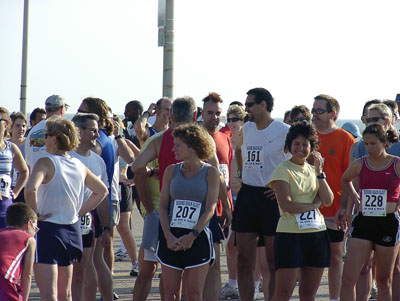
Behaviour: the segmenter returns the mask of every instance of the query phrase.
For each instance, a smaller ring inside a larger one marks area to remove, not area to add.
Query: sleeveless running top
[[[171,128],[164,132],[160,148],[158,161],[159,163],[159,176],[160,192],[162,187],[163,177],[165,170],[169,165],[178,163],[178,162],[175,158],[175,156],[172,151],[174,144],[172,133],[173,129]]]
[[[40,215],[53,214],[44,221],[48,222],[67,225],[76,223],[78,220],[78,213],[83,203],[84,196],[85,166],[76,158],[72,157],[68,158],[61,156],[48,154],[48,157],[53,163],[55,171],[53,178],[46,184],[40,185],[37,195],[37,200],[38,214]]]
[[[4,278],[11,282],[11,283],[18,284],[21,273],[21,261],[27,248],[27,244],[28,240],[32,236],[26,232],[18,229],[12,228],[5,228],[0,230],[0,247],[0,257],[0,277]]]
[[[1,187],[2,191],[0,194],[0,201],[2,197],[2,196],[8,199],[10,199],[11,198],[9,190],[11,188],[12,182],[12,177],[11,179],[12,172],[13,166],[12,168],[13,156],[12,147],[10,142],[5,140],[5,148],[2,150],[0,150],[0,189]]]
[[[396,172],[395,167],[398,160],[396,156],[391,163],[387,168],[381,170],[375,169],[369,166],[366,157],[362,157],[362,167],[359,175],[358,182],[359,187],[360,191],[360,195],[362,198],[362,189],[383,189],[387,190],[387,202],[398,202],[400,193],[400,179]]]
[[[181,171],[183,165],[183,161],[179,163],[177,163],[174,171],[170,186],[170,192],[169,215],[169,219],[171,222],[174,200],[185,200],[194,201],[202,203],[202,206],[200,212],[200,216],[204,212],[207,193],[208,188],[207,177],[208,173],[208,169],[211,165],[203,163],[201,168],[197,175],[193,177],[189,178],[185,178]]]

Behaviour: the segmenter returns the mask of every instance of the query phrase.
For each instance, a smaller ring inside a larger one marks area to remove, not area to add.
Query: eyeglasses
[[[314,107],[311,111],[312,114],[315,114],[320,115],[326,113],[328,110],[320,108],[316,108],[315,110]]]
[[[99,132],[99,130],[95,128],[82,127],[82,129],[87,129],[93,133],[96,134],[100,133]]]
[[[35,233],[36,234],[40,229],[37,225],[37,223],[35,223],[32,221],[30,221],[33,229]]]
[[[76,111],[79,113],[89,113],[89,112],[79,109]]]
[[[295,118],[290,121],[292,122],[300,122],[307,121],[307,118],[305,117],[298,117],[300,118]]]
[[[379,121],[380,119],[385,120],[385,118],[379,117],[368,117],[367,119],[366,117],[366,122],[369,123],[375,123]]]
[[[230,122],[236,122],[244,120],[242,118],[234,117],[232,118],[227,118],[227,122],[229,123]]]
[[[248,108],[252,107],[255,103],[256,105],[256,102],[247,102],[249,103],[245,103],[245,107]]]

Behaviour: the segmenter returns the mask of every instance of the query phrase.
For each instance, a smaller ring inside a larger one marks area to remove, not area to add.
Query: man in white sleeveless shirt
[[[254,269],[256,254],[256,248],[260,237],[264,238],[266,255],[270,273],[269,287],[264,289],[264,294],[271,298],[274,292],[274,237],[279,216],[279,210],[274,192],[266,186],[276,166],[289,157],[284,150],[284,145],[289,126],[272,119],[271,114],[273,107],[273,97],[265,88],[255,88],[248,91],[245,105],[249,120],[241,129],[241,140],[236,150],[236,158],[242,178],[242,186],[238,194],[233,216],[232,229],[236,233],[238,252],[238,286],[241,300],[253,300],[255,287],[254,278]],[[265,289],[269,289],[266,295]]]

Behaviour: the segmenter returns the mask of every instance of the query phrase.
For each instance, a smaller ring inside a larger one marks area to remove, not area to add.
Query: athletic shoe
[[[130,276],[138,276],[139,271],[138,270],[138,263],[136,260],[132,265],[132,269],[130,273]]]
[[[262,297],[259,291],[259,287],[255,287],[254,300],[260,299]]]
[[[119,298],[119,297],[114,291],[113,293],[113,300],[118,300]]]
[[[239,295],[238,288],[235,288],[231,287],[227,282],[224,287],[221,290],[220,300],[221,299],[238,299],[239,297]]]
[[[377,299],[377,289],[374,285],[371,289],[370,296],[370,300],[373,299]]]
[[[117,251],[114,255],[114,260],[117,262],[126,261],[130,261],[130,259],[128,253],[123,251],[121,251],[119,252],[117,254]]]

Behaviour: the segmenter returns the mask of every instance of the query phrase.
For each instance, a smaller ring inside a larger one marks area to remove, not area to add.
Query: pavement
[[[131,268],[131,263],[127,261],[115,262],[114,275],[113,280],[114,290],[118,295],[120,300],[132,300],[132,291],[136,277],[132,277],[129,275]],[[143,220],[135,206],[132,216],[133,232],[139,248],[142,238]],[[327,275],[327,270],[325,270],[321,282],[317,295],[315,300],[329,300],[329,295]],[[161,271],[160,267],[153,279],[151,292],[147,300],[161,300],[158,287],[159,287],[159,275]],[[228,278],[225,253],[223,249],[221,252],[221,263],[222,285],[223,285],[227,282]],[[33,280],[31,293],[29,299],[30,300],[40,300],[39,291],[34,280]],[[115,241],[115,251],[119,249],[121,242],[119,235],[117,233]],[[291,299],[294,300],[299,300],[298,292],[298,288],[297,286]],[[98,292],[97,300],[100,300],[100,296]],[[256,300],[264,300],[262,297]],[[236,298],[231,300],[237,300]]]

